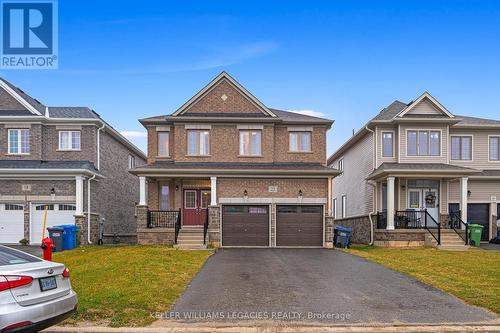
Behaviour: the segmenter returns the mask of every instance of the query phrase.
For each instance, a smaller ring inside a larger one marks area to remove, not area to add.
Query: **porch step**
[[[174,245],[174,249],[175,248],[182,250],[203,250],[207,249],[206,245],[186,245],[176,244],[178,245]]]
[[[467,251],[469,248],[469,246],[463,245],[463,243],[462,241],[462,245],[439,245],[437,248],[441,250],[452,251]]]
[[[204,233],[203,235],[204,230],[203,226],[182,226],[177,239],[177,244],[173,247],[180,249],[184,249],[186,250],[191,249],[195,250],[200,249],[206,249],[206,245],[204,243]]]
[[[437,248],[442,250],[453,251],[467,251],[469,247],[464,244],[464,242],[460,236],[452,229],[441,229],[441,244]]]

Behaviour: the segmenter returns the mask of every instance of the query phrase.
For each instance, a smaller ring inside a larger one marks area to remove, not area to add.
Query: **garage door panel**
[[[13,204],[8,203],[4,204],[0,204],[0,243],[7,244],[17,244],[20,240],[24,238],[24,206],[19,204]]]
[[[240,205],[236,206],[223,206],[222,227],[222,246],[269,246],[269,217],[268,206],[254,206]]]
[[[484,204],[468,204],[467,215],[468,222],[475,224],[479,224],[484,226],[481,238],[481,241],[489,241],[489,236],[490,206],[489,202]]]
[[[43,232],[43,223],[45,212],[45,206],[48,206],[46,222],[46,228],[47,228],[59,225],[70,224],[75,224],[75,220],[74,216],[76,209],[75,205],[72,203],[51,203],[47,204],[41,203],[41,204],[32,204],[31,231],[30,243],[35,244],[41,243]],[[45,237],[49,236],[47,231],[45,228]]]
[[[283,206],[277,206],[276,227],[276,246],[323,246],[323,206]]]

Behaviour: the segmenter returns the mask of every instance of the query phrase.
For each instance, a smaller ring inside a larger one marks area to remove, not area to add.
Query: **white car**
[[[0,245],[0,332],[36,332],[53,325],[63,320],[76,310],[77,302],[77,296],[71,287],[68,269],[62,264],[47,261],[14,249]]]

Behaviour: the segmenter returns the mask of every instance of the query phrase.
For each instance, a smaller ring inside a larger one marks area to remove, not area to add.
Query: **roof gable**
[[[26,110],[35,115],[42,115],[45,111],[46,107],[39,102],[28,95],[21,90],[10,83],[4,79],[0,79],[0,110],[20,111],[20,115],[26,115],[25,112]]]
[[[214,116],[220,116],[226,114],[237,114],[254,116],[273,117],[277,116],[257,99],[240,84],[225,72],[222,72],[206,86],[175,112],[171,116],[177,116],[184,115],[186,116],[214,114]]]
[[[454,115],[449,112],[446,108],[427,92],[424,92],[419,98],[410,104],[396,116],[400,118],[405,117],[439,117],[454,118]]]

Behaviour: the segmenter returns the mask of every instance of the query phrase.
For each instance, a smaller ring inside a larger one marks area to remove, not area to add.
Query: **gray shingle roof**
[[[459,125],[495,125],[500,126],[500,120],[481,118],[465,116],[460,116],[456,115],[456,117],[462,119],[458,124]]]
[[[49,107],[49,114],[50,118],[72,118],[79,119],[77,118],[88,119],[98,119],[99,117],[94,111],[87,107]]]
[[[395,101],[385,108],[377,115],[372,119],[372,121],[377,120],[391,120],[405,108],[406,108],[407,104],[397,100]]]
[[[500,170],[483,170],[480,175],[480,176],[491,177],[500,177]]]
[[[333,169],[317,163],[246,163],[226,162],[228,163],[220,162],[185,162],[163,161],[156,161],[156,162],[140,167],[140,169],[146,168],[151,169],[163,168],[166,169],[246,169],[264,169],[287,170],[331,170]]]
[[[439,173],[446,172],[458,173],[462,172],[465,174],[472,174],[479,173],[479,170],[474,169],[470,168],[447,164],[439,163],[404,163],[388,162],[384,162],[367,177],[367,179],[373,178],[382,174],[385,172],[393,172],[391,171],[399,172],[410,172],[414,171],[421,172],[423,171],[432,173],[433,172]]]
[[[298,113],[294,112],[275,109],[269,109],[278,117],[284,121],[310,122],[314,122],[316,121],[318,122],[333,123],[333,121],[328,119],[311,116]]]
[[[35,114],[34,114],[28,110],[0,110],[0,116],[35,116]]]
[[[97,173],[98,171],[94,165],[94,164],[88,161],[56,161],[34,160],[0,160],[0,169],[41,169],[39,170],[48,169],[82,169]]]
[[[46,113],[45,112],[45,108],[47,108],[42,103],[28,95],[24,91],[2,78],[0,78],[0,80],[1,80],[5,83],[18,94],[28,103],[39,112],[42,114]]]

